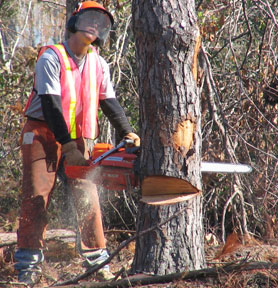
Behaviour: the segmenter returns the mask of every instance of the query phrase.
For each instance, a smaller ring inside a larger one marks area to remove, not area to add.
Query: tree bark
[[[201,191],[201,179],[200,162],[201,158],[200,99],[196,82],[196,76],[197,56],[200,45],[200,39],[195,10],[195,4],[193,0],[151,0],[145,1],[133,0],[133,28],[136,44],[139,92],[140,98],[140,130],[142,141],[140,163],[141,179],[153,175],[170,176],[186,180],[197,189]],[[138,215],[137,232],[144,230],[156,223],[160,223],[181,209],[186,208],[186,212],[169,221],[160,229],[138,239],[133,266],[133,272],[148,272],[161,275],[178,272],[178,271],[199,269],[205,267],[203,240],[202,209],[202,197],[199,195],[191,200],[170,205],[156,206],[141,203]]]
[[[67,20],[71,17],[75,7],[78,2],[82,2],[81,1],[73,0],[66,0],[66,18]]]
[[[79,1],[80,2],[82,1],[74,0],[66,0],[66,24],[67,26],[67,22],[72,15],[73,12],[75,7]],[[65,38],[68,39],[70,34],[70,32],[66,30],[65,34]]]

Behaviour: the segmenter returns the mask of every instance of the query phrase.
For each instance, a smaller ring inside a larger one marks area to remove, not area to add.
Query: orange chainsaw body
[[[65,165],[65,172],[68,178],[75,179],[87,179],[98,185],[100,185],[109,190],[114,191],[120,191],[129,189],[130,187],[134,188],[138,185],[134,170],[135,161],[137,157],[136,153],[128,152],[128,148],[121,148],[104,158],[95,164],[93,164],[93,161],[106,152],[112,149],[114,147],[110,144],[104,143],[97,143],[94,147],[91,157],[89,161],[89,166],[69,166]]]

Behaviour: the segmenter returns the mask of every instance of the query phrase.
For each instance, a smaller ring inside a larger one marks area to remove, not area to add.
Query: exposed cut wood
[[[181,153],[184,158],[191,147],[192,148],[193,139],[195,127],[194,123],[190,120],[185,120],[177,125],[177,128],[174,134],[173,133],[173,138],[174,148]]]
[[[196,81],[197,81],[198,73],[198,56],[200,51],[201,43],[201,35],[199,34],[196,39],[196,44],[195,44],[193,60],[192,67],[193,76],[195,80]]]
[[[173,204],[184,201],[187,201],[197,196],[200,192],[199,193],[185,194],[181,194],[163,195],[147,196],[143,196],[141,200],[143,202],[152,205],[166,205]]]
[[[141,201],[148,204],[155,205],[161,205],[172,204],[184,201],[191,199],[196,196],[199,195],[200,191],[186,180],[168,176],[161,176],[155,175],[147,177],[143,180],[141,189],[142,195]]]
[[[195,194],[199,192],[199,190],[187,181],[183,179],[175,178],[177,177],[163,176],[155,175],[153,176],[149,176],[144,179],[142,183],[142,196],[170,195],[173,194]]]
[[[200,191],[187,181],[186,180],[173,177],[165,176],[149,176],[144,179],[142,185],[142,196],[141,201],[148,204],[153,205],[167,205],[189,200],[198,195],[199,195]]]

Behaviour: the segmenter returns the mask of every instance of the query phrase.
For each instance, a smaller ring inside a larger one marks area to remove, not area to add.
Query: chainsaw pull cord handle
[[[117,146],[104,153],[97,158],[92,162],[94,165],[99,162],[112,153],[123,147],[127,144],[133,144],[134,142],[133,140],[129,139],[124,139],[124,140],[120,142]]]

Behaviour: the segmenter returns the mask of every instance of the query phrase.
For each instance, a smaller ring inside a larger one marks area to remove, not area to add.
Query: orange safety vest
[[[96,50],[92,45],[88,50],[82,74],[73,60],[68,54],[62,44],[57,44],[44,47],[42,52],[38,54],[38,58],[48,47],[55,51],[59,58],[61,66],[60,78],[61,88],[61,94],[62,110],[65,121],[72,139],[78,138],[82,136],[91,139],[95,139],[98,135],[98,122],[97,124],[98,117],[99,95],[100,87],[103,80],[103,72],[99,57]],[[31,103],[34,92],[32,92],[25,107],[25,112]]]

